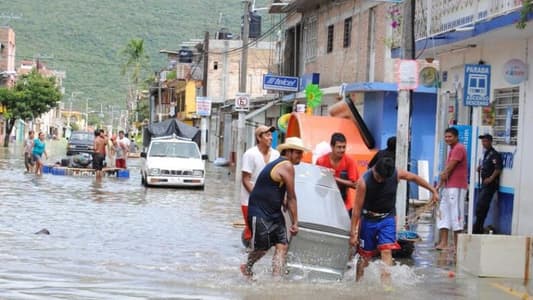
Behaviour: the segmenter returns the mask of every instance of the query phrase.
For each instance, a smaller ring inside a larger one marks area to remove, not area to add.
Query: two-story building
[[[13,29],[7,26],[0,26],[0,87],[12,87],[14,84],[16,79],[15,62],[16,47],[15,38],[15,33]],[[4,141],[3,140],[5,135],[5,124],[4,113],[6,112],[5,108],[0,103],[0,140]]]
[[[439,110],[435,143],[440,146],[435,151],[435,157],[442,157],[443,149],[443,129],[449,125],[458,124],[466,128],[469,138],[462,141],[471,149],[470,162],[470,195],[477,194],[475,189],[479,182],[476,169],[482,156],[481,142],[476,138],[481,134],[488,133],[494,135],[494,147],[503,154],[503,169],[498,196],[492,203],[490,213],[485,225],[493,225],[498,233],[527,235],[533,233],[533,222],[530,221],[533,205],[528,197],[533,191],[527,175],[528,166],[533,165],[533,158],[530,154],[533,149],[533,140],[526,129],[533,125],[533,102],[528,100],[533,92],[533,82],[528,78],[533,60],[533,22],[531,22],[531,8],[521,6],[523,1],[509,0],[481,0],[469,1],[453,0],[451,1],[417,1],[416,20],[416,48],[421,57],[438,60],[440,64],[439,79],[441,83],[438,93],[438,104]],[[469,215],[473,216],[474,201],[469,202]],[[525,29],[516,28],[520,21],[524,21]],[[435,171],[444,158],[435,162]]]
[[[374,140],[376,149],[385,147],[387,138],[397,134],[398,112],[398,89],[395,68],[396,60],[391,58],[391,49],[398,41],[400,16],[402,12],[401,6],[383,1],[348,1],[298,0],[286,1],[276,0],[271,3],[270,14],[283,14],[283,37],[280,48],[279,74],[302,78],[301,91],[309,81],[319,77],[319,85],[323,94],[322,104],[313,110],[315,115],[328,115],[329,108],[345,97],[349,97],[361,114]],[[410,155],[408,163],[409,171],[418,172],[417,166],[419,161],[428,161],[430,174],[433,168],[436,103],[436,81],[421,81],[415,92],[411,104],[412,124],[424,124],[424,126],[411,126],[410,131]],[[283,101],[305,103],[305,93],[300,92],[283,96]],[[428,62],[418,61],[420,71],[427,69],[435,70],[438,66],[436,61]],[[418,188],[412,185],[410,197],[418,199]]]

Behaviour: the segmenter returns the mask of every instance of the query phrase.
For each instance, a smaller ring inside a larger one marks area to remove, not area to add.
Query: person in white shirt
[[[131,142],[130,141],[125,135],[123,130],[119,130],[119,136],[117,142],[118,146],[122,149],[122,157],[120,160],[117,156],[116,162],[117,160],[118,165],[116,165],[117,168],[121,168],[125,169],[127,168],[126,163],[130,147]]]
[[[240,200],[241,198],[241,208],[246,227],[243,234],[243,240],[246,244],[251,239],[252,234],[247,223],[248,215],[248,201],[249,195],[253,188],[259,174],[266,164],[275,160],[280,156],[279,152],[271,147],[272,143],[272,133],[276,130],[275,127],[260,125],[255,129],[256,146],[249,148],[244,154],[242,160],[242,182]]]

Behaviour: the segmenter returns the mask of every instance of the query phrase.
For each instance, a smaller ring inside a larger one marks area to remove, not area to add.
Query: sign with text
[[[465,84],[464,89],[464,106],[488,106],[490,103],[490,82],[491,70],[490,65],[483,65],[465,64],[465,69],[464,80]]]
[[[196,97],[196,111],[197,115],[203,117],[207,117],[211,115],[211,110],[212,104],[211,100],[207,97]]]
[[[396,70],[398,89],[401,90],[415,90],[418,86],[418,64],[416,60],[398,60],[396,63]]]
[[[249,95],[248,95],[244,93],[237,93],[236,97],[235,98],[235,111],[249,111],[250,104],[250,100]]]
[[[299,77],[283,76],[269,74],[265,74],[263,78],[263,89],[267,90],[271,90],[290,91],[297,92],[299,88]]]

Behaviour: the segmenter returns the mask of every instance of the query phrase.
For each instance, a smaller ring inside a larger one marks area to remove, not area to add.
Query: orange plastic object
[[[346,118],[340,118],[336,117],[308,115],[303,113],[292,113],[288,123],[287,133],[286,137],[300,137],[303,141],[305,146],[314,150],[318,144],[324,142],[329,145],[332,133],[341,132],[346,136],[347,142],[346,154],[356,161],[358,172],[360,176],[366,171],[369,162],[375,154],[377,150],[368,149],[360,133],[353,120]],[[305,152],[302,161],[310,163],[313,163],[313,152]],[[348,189],[348,196],[351,200],[355,198],[355,191],[352,189]],[[352,203],[348,203],[346,208],[351,208]]]

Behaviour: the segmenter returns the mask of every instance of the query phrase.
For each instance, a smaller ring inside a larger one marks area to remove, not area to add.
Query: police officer
[[[483,233],[483,226],[490,207],[490,203],[494,194],[498,190],[499,184],[499,179],[502,169],[502,162],[500,154],[492,146],[493,137],[489,134],[479,135],[479,139],[481,139],[484,152],[482,163],[477,169],[481,177],[481,189],[478,198],[476,209],[476,221],[472,233],[479,234]]]

